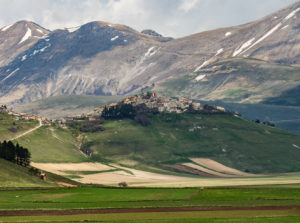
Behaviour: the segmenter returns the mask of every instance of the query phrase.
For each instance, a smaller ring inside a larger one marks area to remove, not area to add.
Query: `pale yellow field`
[[[31,166],[32,166],[39,169],[54,173],[60,175],[66,175],[68,174],[63,171],[104,171],[113,169],[114,168],[107,165],[99,163],[86,162],[80,163],[37,163],[31,162]]]
[[[79,177],[72,179],[82,183],[109,185],[117,185],[121,182],[125,182],[130,186],[162,187],[196,187],[219,186],[232,186],[255,185],[298,184],[300,184],[300,173],[290,174],[283,174],[280,176],[263,176],[248,174],[242,172],[225,166],[212,160],[204,160],[206,161],[195,159],[195,161],[199,161],[203,164],[208,164],[209,167],[215,167],[220,169],[220,172],[215,171],[210,169],[210,170],[192,163],[185,163],[184,165],[218,176],[217,178],[209,177],[184,177],[175,175],[138,170],[133,168],[125,167],[115,164],[106,165],[101,163],[32,163],[33,166],[40,169],[68,177],[67,171],[75,172],[78,171],[77,176]],[[100,173],[82,173],[79,171],[104,171]],[[230,176],[229,172],[237,175]],[[244,174],[239,176],[237,174]]]
[[[205,168],[201,166],[197,165],[193,163],[183,163],[184,166],[190,167],[194,169],[199,170],[206,173],[211,174],[215,176],[224,177],[234,177],[235,175],[226,174],[222,173],[212,170]]]
[[[211,159],[203,158],[191,158],[192,161],[200,165],[216,171],[219,172],[227,174],[242,176],[255,176],[255,175],[243,172],[239,170],[229,167],[226,166]]]

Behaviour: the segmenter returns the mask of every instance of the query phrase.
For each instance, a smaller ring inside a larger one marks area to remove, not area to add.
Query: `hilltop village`
[[[224,108],[219,106],[215,106],[203,105],[198,102],[194,102],[190,99],[182,97],[178,98],[172,98],[160,95],[154,92],[148,92],[128,97],[117,103],[113,103],[109,105],[101,106],[95,108],[92,112],[75,116],[62,118],[53,120],[49,120],[45,118],[32,114],[28,114],[24,112],[18,112],[11,110],[7,109],[5,105],[0,106],[0,113],[4,114],[8,114],[14,116],[16,120],[34,120],[41,121],[45,125],[49,125],[52,123],[57,123],[63,127],[69,122],[75,120],[87,120],[91,121],[99,119],[101,117],[104,110],[113,108],[120,107],[127,105],[131,106],[134,110],[140,113],[177,113],[177,114],[189,112],[194,113],[198,113],[200,112],[213,114],[214,113],[225,113],[227,112]]]
[[[224,108],[219,106],[215,106],[203,105],[197,102],[194,102],[190,99],[182,97],[178,98],[172,98],[156,94],[155,92],[148,92],[139,95],[135,95],[124,99],[118,103],[113,103],[107,106],[100,106],[94,109],[92,113],[87,114],[88,117],[92,117],[96,115],[101,115],[104,109],[107,108],[107,109],[118,106],[126,105],[130,105],[140,112],[161,113],[176,113],[178,114],[188,112],[196,112],[219,113],[223,113],[227,111]]]
[[[46,125],[50,125],[52,121],[47,119],[34,114],[28,114],[24,112],[18,112],[8,109],[6,105],[1,105],[0,108],[0,114],[7,114],[13,116],[16,121],[21,120],[34,120],[42,122],[42,124]]]

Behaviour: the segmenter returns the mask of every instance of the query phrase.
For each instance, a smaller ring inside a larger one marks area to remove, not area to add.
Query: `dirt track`
[[[122,208],[114,209],[116,208],[108,209],[95,209],[73,210],[34,210],[12,211],[0,211],[0,216],[33,216],[54,215],[67,215],[90,214],[97,214],[120,213],[132,213],[155,212],[176,212],[199,211],[232,211],[247,210],[251,211],[260,210],[300,210],[300,206],[266,206],[264,207],[176,207],[154,208]]]

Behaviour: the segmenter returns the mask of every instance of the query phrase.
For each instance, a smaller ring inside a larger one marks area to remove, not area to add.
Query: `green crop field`
[[[282,223],[289,222],[294,223],[299,221],[300,217],[294,217],[300,215],[298,211],[277,211],[277,214],[272,211],[208,211],[206,212],[169,212],[155,213],[157,212],[149,213],[132,213],[110,214],[93,214],[50,216],[33,216],[11,217],[0,217],[0,222],[106,222],[104,223],[113,222],[117,222],[134,223],[169,223],[173,222],[184,223],[196,223],[200,222],[206,223],[217,222],[221,223],[222,222],[257,223],[262,223],[271,222]],[[283,216],[295,216],[293,217],[281,217]],[[268,218],[265,216],[271,216]]]
[[[101,161],[105,159],[116,161],[121,160],[134,160],[141,163],[164,168],[165,165],[186,162],[191,157],[201,157],[214,159],[224,164],[244,171],[247,170],[254,173],[273,173],[280,172],[299,171],[300,151],[293,145],[300,145],[300,137],[278,129],[259,124],[237,117],[231,115],[181,114],[163,114],[159,115],[153,115],[150,126],[143,126],[131,120],[126,120],[106,121],[103,125],[106,130],[98,133],[87,133],[85,139],[83,146],[94,150],[92,158],[96,161]],[[284,156],[281,154],[284,150]]]
[[[255,223],[270,222],[282,223],[298,222],[300,219],[300,213],[299,209],[300,201],[300,186],[272,187],[234,188],[208,188],[174,189],[170,188],[166,189],[143,189],[127,188],[123,189],[111,188],[96,188],[88,187],[64,189],[22,190],[0,190],[0,213],[5,213],[2,211],[14,211],[12,212],[7,212],[6,216],[0,216],[0,222],[103,222],[107,222],[163,223],[176,222],[180,223],[207,222],[214,222],[218,223],[227,222]],[[181,210],[171,209],[157,212],[153,209],[149,212],[142,209],[134,209],[130,210],[130,208],[167,208],[175,208],[189,207],[193,208],[198,207],[207,208],[201,211]],[[115,213],[84,213],[85,210],[91,211],[94,210],[115,210]],[[29,216],[9,216],[19,210],[28,210]],[[76,214],[59,215],[60,210],[75,210],[80,211]],[[54,210],[53,214],[49,215],[39,214],[42,210],[47,211]],[[245,207],[245,210],[236,210],[233,208]],[[234,209],[223,210],[226,206]],[[272,210],[271,206],[277,206],[276,210]],[[296,208],[288,208],[291,205]]]
[[[189,207],[202,206],[206,207],[215,206],[213,207],[231,206],[235,207],[242,206],[250,207],[265,206],[277,206],[300,205],[300,187],[273,187],[236,188],[192,188],[188,189],[156,188],[141,188],[137,189],[133,188],[120,189],[116,188],[101,188],[85,187],[66,189],[21,190],[0,190],[0,210],[57,210],[80,209],[117,208],[176,207]]]

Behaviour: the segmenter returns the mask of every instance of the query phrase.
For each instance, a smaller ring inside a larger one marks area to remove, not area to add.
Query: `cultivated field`
[[[83,184],[92,184],[116,186],[121,182],[126,182],[129,186],[140,187],[186,187],[219,186],[236,186],[259,185],[271,185],[294,184],[300,184],[300,174],[296,173],[275,175],[257,175],[244,173],[234,169],[225,166],[212,160],[204,159],[209,164],[213,163],[218,168],[219,172],[213,169],[210,169],[206,166],[202,166],[191,163],[183,163],[193,170],[201,172],[203,174],[208,173],[212,174],[209,176],[185,175],[168,172],[155,168],[152,172],[148,170],[143,170],[127,167],[113,163],[110,164],[94,163],[32,163],[33,166],[42,170],[67,177]],[[227,169],[231,171],[231,175],[226,173]],[[223,172],[220,167],[224,168]],[[210,164],[209,168],[213,168]],[[241,173],[241,175],[237,175],[237,173]]]
[[[251,223],[280,222],[300,222],[300,186],[287,186],[283,187],[223,188],[201,188],[179,189],[170,188],[166,189],[160,188],[138,189],[128,188],[124,189],[104,188],[93,188],[89,187],[81,188],[59,189],[29,190],[4,190],[0,191],[0,222],[107,222],[132,222],[136,223],[147,222],[151,223],[174,222],[192,223],[197,222],[247,222]]]

